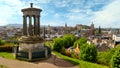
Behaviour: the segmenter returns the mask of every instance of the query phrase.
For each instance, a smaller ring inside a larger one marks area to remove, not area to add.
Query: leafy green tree
[[[117,50],[113,56],[111,60],[111,62],[112,68],[120,68],[120,50]]]
[[[111,63],[111,67],[114,68],[120,68],[120,44],[116,46],[114,51],[114,55],[112,56]]]
[[[98,52],[97,57],[97,62],[101,64],[108,65],[110,65],[110,62],[112,57],[115,52],[114,53],[115,49],[114,48],[107,51],[103,52]]]
[[[62,54],[65,50],[65,48],[67,48],[73,45],[76,40],[76,37],[74,35],[70,34],[67,34],[65,35],[61,38],[56,38],[52,41],[54,41],[53,46],[53,50],[60,52],[62,52]]]
[[[74,42],[74,43],[73,47],[76,48],[77,44],[80,46],[81,46],[87,42],[87,38],[83,37],[81,37],[81,38]]]
[[[76,41],[76,37],[72,34],[67,34],[65,35],[64,35],[62,39],[63,39],[65,49],[66,48],[67,48],[71,46],[73,46],[74,42]]]
[[[61,38],[56,38],[52,41],[54,41],[53,46],[53,50],[58,51],[56,52],[61,52],[63,47],[63,39]]]
[[[85,44],[81,46],[80,51],[80,59],[85,60],[83,61],[96,62],[97,58],[97,52],[96,47],[92,44]]]

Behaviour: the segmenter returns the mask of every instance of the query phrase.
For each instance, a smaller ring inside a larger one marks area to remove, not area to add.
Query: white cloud
[[[52,1],[55,6],[58,7],[67,7],[68,6],[68,2],[70,1],[66,0],[55,0],[53,1]]]
[[[88,14],[78,13],[71,13],[67,14],[66,18],[67,16],[67,23],[68,21],[69,25],[74,26],[77,24],[90,25],[91,21],[93,20],[92,17],[87,15]]]
[[[120,3],[119,5],[120,1],[120,0],[117,0],[113,2],[103,8],[103,10],[96,12],[95,13],[94,19],[95,17],[94,21],[95,19],[95,24],[97,25],[101,25],[103,27],[120,27],[118,24],[120,23],[120,15],[119,17],[120,11]]]
[[[41,25],[45,25],[56,26],[64,26],[65,22],[64,24],[64,21],[44,21],[46,22],[42,22]]]
[[[46,4],[50,2],[52,0],[31,0],[33,1],[29,1],[37,4]]]
[[[3,25],[14,23],[14,24],[17,23],[22,23],[22,15],[23,15],[21,11],[21,9],[29,7],[29,3],[31,3],[31,2],[35,4],[33,7],[40,8],[40,6],[39,5],[44,3],[45,4],[49,3],[51,0],[36,0],[38,1],[32,0],[27,1],[17,0],[0,0],[0,10],[1,8],[0,17],[0,26]],[[45,16],[48,14],[48,13],[45,12],[40,15]]]
[[[43,13],[42,11],[41,16],[42,20],[41,25],[42,23],[44,24],[57,25],[61,25],[66,22],[71,25],[79,23],[80,24],[85,24],[89,25],[93,19],[94,17],[94,22],[95,26],[100,25],[102,26],[100,27],[109,27],[117,24],[118,25],[114,27],[119,27],[120,24],[117,23],[120,23],[120,15],[119,17],[120,11],[120,0],[115,0],[109,4],[108,4],[109,2],[105,0],[74,0],[75,1],[71,0],[30,0],[26,1],[22,0],[0,0],[0,10],[1,8],[0,17],[0,25],[5,25],[9,23],[22,23],[22,14],[21,9],[24,8],[29,7],[29,3],[33,2],[35,5],[33,6],[39,8],[43,9]],[[99,11],[97,10],[96,11],[92,10],[95,6],[98,9],[100,9]],[[106,5],[101,11],[101,4],[103,4],[102,6]],[[63,8],[60,7],[66,8],[61,11],[57,10],[58,9]],[[95,5],[100,4],[100,8]],[[66,19],[63,19],[64,18]]]
[[[20,15],[21,11],[20,11],[23,6],[23,3],[19,0],[0,0],[0,10],[1,8],[0,17],[0,25],[4,25],[11,23],[10,21],[14,19],[14,16],[19,15]],[[9,22],[10,23],[8,23],[8,22]]]
[[[56,14],[55,12],[54,17],[59,18],[60,16],[57,12]]]
[[[74,8],[70,10],[70,12],[75,13],[81,12],[81,10],[77,8]]]

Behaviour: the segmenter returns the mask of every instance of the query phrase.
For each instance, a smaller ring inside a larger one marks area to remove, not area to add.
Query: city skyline
[[[12,24],[22,24],[23,22],[21,9],[30,7],[30,4],[28,3],[34,3],[33,6],[33,7],[37,8],[41,8],[43,10],[41,14],[41,25],[46,25],[59,26],[57,25],[64,26],[66,22],[67,25],[68,23],[68,26],[75,26],[77,24],[82,24],[89,25],[93,22],[95,25],[95,27],[101,26],[102,27],[115,27],[119,28],[120,22],[120,18],[119,13],[120,15],[120,8],[119,10],[120,4],[120,0],[107,0],[109,1],[103,0],[73,0],[75,1],[71,0],[31,0],[27,1],[21,0],[0,0],[0,10],[1,8],[0,17],[0,23],[1,25]]]

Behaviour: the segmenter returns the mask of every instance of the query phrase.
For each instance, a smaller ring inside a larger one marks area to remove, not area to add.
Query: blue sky
[[[120,28],[120,0],[0,0],[0,25],[13,24],[22,24],[22,14],[21,9],[25,8],[30,7],[29,3],[34,3],[33,7],[40,8],[44,11],[41,12],[41,25],[61,26],[64,26],[66,22],[68,25],[69,26],[75,26],[77,24],[89,25],[93,22],[95,25],[95,27],[101,26],[102,27],[113,27]]]

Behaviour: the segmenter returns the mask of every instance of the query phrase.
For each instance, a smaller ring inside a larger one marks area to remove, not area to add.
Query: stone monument
[[[37,35],[35,36],[40,35],[40,13],[42,10],[37,8],[33,8],[33,3],[30,3],[31,8],[30,6],[30,8],[26,8],[21,10],[23,13],[23,35],[27,36],[30,35],[31,36],[35,35]],[[34,23],[32,26],[32,16],[34,21],[33,23]],[[29,22],[27,22],[27,16],[29,18]],[[29,24],[29,26],[27,29],[27,24]]]
[[[40,35],[40,13],[42,10],[37,8],[33,8],[33,3],[30,3],[30,8],[26,8],[21,10],[23,13],[23,36],[20,38],[19,38],[18,42],[19,40],[19,45],[18,49],[15,49],[18,51],[15,51],[15,57],[19,59],[23,59],[31,61],[34,60],[43,58],[47,58],[51,55],[51,51],[50,48],[44,45],[44,40]],[[27,20],[28,18],[29,22]],[[35,21],[32,21],[33,20]]]

